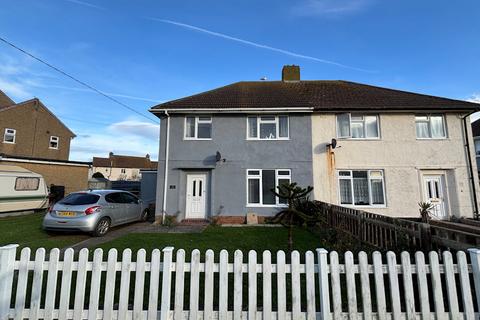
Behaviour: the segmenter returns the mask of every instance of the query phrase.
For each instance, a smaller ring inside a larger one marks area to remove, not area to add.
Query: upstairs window
[[[446,130],[444,116],[442,115],[415,115],[416,135],[417,139],[442,139],[446,138]]]
[[[345,114],[337,114],[337,138],[363,139],[379,139],[379,123],[377,115],[368,115],[344,113]]]
[[[5,143],[9,143],[14,144],[15,142],[16,134],[16,130],[14,129],[6,128],[4,134],[4,138],[3,142]]]
[[[384,180],[383,175],[383,171],[379,170],[340,170],[338,174],[340,204],[358,206],[385,206]]]
[[[187,116],[185,119],[185,140],[210,140],[212,133],[212,118],[209,116]]]
[[[51,136],[50,139],[49,144],[49,148],[52,149],[58,149],[59,143],[59,137],[55,136]]]
[[[247,139],[256,140],[285,140],[289,139],[289,120],[288,116],[274,116],[267,115],[263,116],[251,116],[247,118]]]

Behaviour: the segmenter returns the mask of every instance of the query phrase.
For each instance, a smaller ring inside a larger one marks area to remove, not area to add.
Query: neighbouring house
[[[106,178],[112,181],[122,180],[129,181],[141,181],[141,170],[156,170],[158,165],[158,161],[152,161],[148,154],[144,157],[121,155],[117,155],[110,151],[108,158],[97,157],[93,157],[92,168],[92,174],[102,174]]]
[[[90,162],[69,161],[70,142],[76,135],[64,124],[37,98],[18,103],[9,98],[4,92],[0,91],[0,164],[16,165],[40,174],[45,178],[48,186],[52,184],[65,187],[65,193],[86,189],[87,185]]]
[[[433,214],[442,219],[455,216],[472,217],[478,213],[478,179],[476,162],[472,161],[474,153],[469,114],[480,109],[479,104],[344,81],[305,81],[300,79],[300,68],[296,66],[284,66],[281,81],[251,81],[239,82],[209,91],[154,106],[150,111],[161,119],[160,149],[157,186],[156,215],[177,215],[179,219],[203,219],[215,216],[222,222],[242,222],[248,212],[269,217],[285,204],[271,193],[271,189],[290,180],[303,186],[314,185],[314,199],[395,217],[419,217],[418,203],[425,200],[435,204]],[[468,140],[472,146],[467,150]]]
[[[477,169],[479,169],[480,170],[480,118],[472,123],[472,133],[474,142],[475,150],[476,161],[477,165]],[[480,171],[479,172],[480,175]]]

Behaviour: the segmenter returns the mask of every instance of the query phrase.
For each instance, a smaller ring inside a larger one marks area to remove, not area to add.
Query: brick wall
[[[29,163],[5,161],[0,161],[1,164],[18,166],[42,175],[46,182],[47,186],[50,186],[51,184],[65,186],[65,194],[77,191],[88,189],[88,174],[89,168],[88,166],[72,165],[50,164]]]

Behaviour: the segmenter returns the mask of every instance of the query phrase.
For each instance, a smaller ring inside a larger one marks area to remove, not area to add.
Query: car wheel
[[[110,219],[105,217],[99,220],[93,234],[96,237],[101,237],[105,235],[109,230],[111,223]]]
[[[141,217],[141,221],[147,221],[149,217],[149,211],[148,209],[144,209],[144,211],[142,213]]]

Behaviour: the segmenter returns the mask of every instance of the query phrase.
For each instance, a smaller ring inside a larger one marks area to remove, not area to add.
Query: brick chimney
[[[284,65],[282,69],[282,81],[287,82],[291,82],[300,81],[300,67],[295,65]]]

